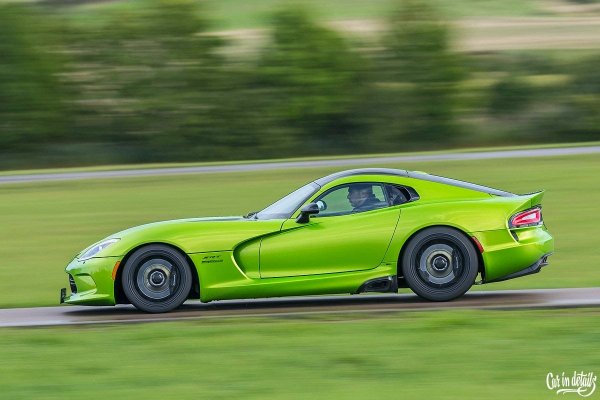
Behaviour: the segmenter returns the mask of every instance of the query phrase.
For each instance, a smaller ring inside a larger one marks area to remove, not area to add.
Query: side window
[[[402,186],[398,185],[386,184],[385,188],[388,200],[391,206],[403,204],[409,202],[415,201],[419,199],[418,193],[412,188],[407,186]]]
[[[367,211],[387,207],[389,204],[382,184],[372,183],[355,183],[337,187],[332,190],[325,193],[315,200],[319,206],[321,211],[314,217],[335,216]]]
[[[386,185],[386,189],[388,196],[389,201],[392,206],[402,204],[407,202],[408,200],[405,194],[399,187],[391,185]]]

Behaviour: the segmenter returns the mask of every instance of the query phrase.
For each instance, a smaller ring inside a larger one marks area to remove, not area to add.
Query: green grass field
[[[78,251],[101,238],[128,227],[158,220],[211,215],[239,215],[259,209],[304,183],[337,170],[329,168],[310,168],[295,170],[134,178],[0,185],[0,239],[0,307],[56,305],[58,301],[58,289],[67,285],[64,267]],[[418,170],[475,182],[519,193],[545,189],[544,218],[556,241],[556,251],[549,266],[540,274],[482,287],[481,289],[504,289],[600,286],[600,258],[594,233],[600,224],[598,209],[600,202],[600,155],[587,155],[523,159],[423,162],[404,163],[400,165],[376,165]]]
[[[291,5],[304,7],[312,11],[318,19],[327,21],[336,20],[384,18],[396,7],[399,1],[393,0],[372,0],[368,2],[356,0],[330,0],[325,2],[316,0],[272,0],[254,1],[232,0],[208,0],[202,2],[203,9],[214,21],[214,28],[221,30],[263,27],[269,25],[269,17],[275,11]],[[522,1],[516,0],[497,1],[493,0],[435,0],[430,2],[445,15],[452,18],[499,16],[545,16],[554,14],[552,10],[543,6],[547,3],[531,0]],[[123,10],[139,7],[139,2],[133,1],[118,1],[114,2],[102,2],[83,5],[72,8],[69,13],[78,19],[86,21],[100,10]]]
[[[233,320],[206,320],[191,322],[28,329],[4,329],[0,331],[0,399],[47,399],[188,399],[374,399],[391,398],[414,399],[550,399],[558,396],[546,388],[546,374],[572,374],[574,370],[599,373],[600,310],[595,309],[576,310],[518,311],[447,311],[423,313],[396,313],[339,317],[281,318]],[[563,397],[579,398],[574,393]]]

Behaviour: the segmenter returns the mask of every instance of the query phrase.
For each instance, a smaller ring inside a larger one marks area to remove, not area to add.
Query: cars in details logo
[[[550,371],[546,377],[546,384],[548,389],[556,392],[556,394],[576,393],[582,397],[588,397],[595,393],[597,376],[593,372],[575,371],[571,374],[567,374],[563,372],[560,374],[554,374]]]

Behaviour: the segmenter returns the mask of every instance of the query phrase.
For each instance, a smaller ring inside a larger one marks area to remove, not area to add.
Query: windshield
[[[253,216],[256,219],[285,219],[290,218],[293,213],[311,196],[321,187],[313,182],[312,182],[298,189],[277,201],[264,209]]]

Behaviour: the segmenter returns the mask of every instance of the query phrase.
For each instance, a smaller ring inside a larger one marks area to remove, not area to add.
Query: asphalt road
[[[250,163],[219,165],[164,168],[135,169],[123,170],[76,172],[29,174],[8,175],[0,176],[0,184],[41,182],[126,177],[135,177],[169,175],[200,174],[235,172],[244,172],[301,168],[328,167],[373,166],[384,164],[393,163],[427,161],[468,160],[544,157],[551,156],[593,154],[600,153],[600,146],[586,146],[582,147],[549,148],[537,149],[515,150],[432,154],[375,157],[303,161]]]
[[[443,310],[448,309],[519,309],[542,308],[600,307],[600,287],[593,288],[557,289],[471,292],[452,302],[437,303],[425,301],[412,294],[378,294],[343,296],[294,297],[253,300],[233,300],[204,303],[189,301],[179,309],[167,314],[148,314],[137,311],[132,306],[124,305],[113,307],[96,307],[70,306],[6,309],[0,309],[0,327],[24,327],[70,325],[105,324],[188,320],[242,317],[286,317],[316,314],[348,314]]]

